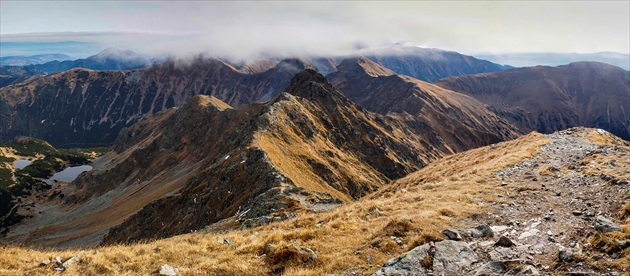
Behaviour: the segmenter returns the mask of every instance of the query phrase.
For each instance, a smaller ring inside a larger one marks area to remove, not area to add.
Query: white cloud
[[[245,57],[262,53],[292,55],[315,53],[319,54],[348,53],[359,47],[373,47],[397,41],[409,41],[421,45],[469,53],[488,52],[579,52],[612,51],[626,53],[630,51],[630,1],[606,2],[426,2],[240,2],[169,2],[165,1],[151,2],[75,2],[21,2],[3,1],[0,20],[2,41],[57,38],[101,43],[105,47],[116,47],[157,52],[184,53],[207,52],[212,54]],[[8,35],[8,33],[61,32],[53,35]]]

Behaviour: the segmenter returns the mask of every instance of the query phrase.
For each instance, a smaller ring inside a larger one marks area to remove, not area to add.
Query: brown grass
[[[443,239],[442,230],[449,227],[472,226],[458,224],[461,220],[484,211],[483,202],[498,200],[496,196],[500,181],[494,176],[495,172],[517,163],[523,159],[534,155],[539,146],[548,142],[542,135],[533,133],[516,140],[446,157],[409,176],[394,182],[365,198],[325,213],[300,213],[298,218],[250,229],[219,233],[195,233],[139,244],[109,246],[89,249],[83,261],[66,271],[67,275],[121,274],[153,274],[165,263],[178,268],[182,275],[208,274],[213,275],[265,275],[269,274],[298,275],[321,275],[330,273],[341,274],[354,272],[371,273],[387,260],[420,244]],[[33,250],[17,246],[2,246],[0,250],[0,275],[39,274],[50,274],[54,272],[51,266],[38,266],[43,259],[60,256],[66,259],[77,253],[80,249],[56,250]],[[307,261],[305,253],[297,249],[296,245],[312,249],[318,256],[315,261]],[[395,242],[390,236],[400,237],[403,242],[402,246]],[[233,243],[224,245],[224,238],[229,238]],[[486,155],[491,150],[495,156]]]

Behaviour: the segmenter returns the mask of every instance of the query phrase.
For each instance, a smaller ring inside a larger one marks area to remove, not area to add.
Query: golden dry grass
[[[427,241],[444,239],[440,231],[448,227],[459,226],[458,222],[484,210],[485,205],[479,203],[496,200],[497,189],[501,189],[494,173],[535,154],[538,147],[548,142],[541,134],[533,133],[519,139],[446,157],[405,178],[398,180],[368,197],[326,213],[301,213],[298,218],[251,229],[217,233],[194,233],[141,244],[109,246],[89,249],[82,262],[70,268],[65,275],[123,274],[132,275],[156,273],[161,265],[166,263],[179,269],[181,275],[261,275],[274,273],[288,275],[318,275],[349,272],[371,273],[388,259]],[[81,249],[55,250],[33,250],[15,246],[2,246],[0,250],[0,275],[39,274],[53,274],[53,266],[38,266],[43,259],[60,256],[66,259],[77,253]],[[308,262],[302,253],[296,251],[294,245],[304,246],[313,250],[319,256],[314,262]],[[401,238],[402,244],[397,243],[391,236]],[[229,239],[232,243],[225,244],[223,239]]]

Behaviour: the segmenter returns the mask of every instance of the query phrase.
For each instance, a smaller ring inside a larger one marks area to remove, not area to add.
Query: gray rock
[[[516,267],[520,267],[521,264],[528,261],[517,259],[515,260],[504,260],[492,261],[485,264],[480,267],[476,270],[474,275],[478,276],[487,275],[513,275],[518,272],[513,272],[510,268]],[[509,269],[512,274],[506,273]]]
[[[621,232],[622,230],[620,226],[612,221],[612,220],[608,219],[603,216],[599,216],[596,218],[595,225],[595,229],[600,232],[606,233],[607,232],[614,232],[618,231]]]
[[[480,225],[472,229],[470,229],[471,231],[471,235],[473,238],[477,238],[492,237],[494,234],[492,228],[487,225]]]
[[[460,234],[458,229],[446,229],[448,230],[444,230],[442,233],[447,236],[449,240],[453,240],[458,241],[462,240],[462,236]]]
[[[540,275],[539,271],[533,266],[531,265],[525,265],[525,266],[513,269],[508,272],[507,275],[513,275],[517,276],[526,275]]]
[[[161,275],[170,276],[176,276],[178,273],[178,269],[171,266],[167,264],[163,264],[165,265],[162,265],[159,271],[160,276]]]
[[[508,247],[512,247],[516,245],[508,238],[504,236],[501,236],[497,242],[496,241],[495,246]]]
[[[374,273],[375,276],[394,275],[426,275],[431,271],[432,275],[460,275],[465,274],[471,265],[479,260],[473,250],[469,248],[466,242],[447,240],[435,243],[436,251],[432,258],[428,252],[429,248],[429,244],[425,244],[417,247],[395,258],[388,260],[383,267]]]
[[[63,262],[62,266],[66,268],[70,267],[71,266],[80,261],[85,256],[86,252],[84,251],[85,250],[81,251],[69,259],[64,262]]]
[[[573,260],[573,252],[569,249],[564,249],[560,248],[558,252],[558,261],[561,262],[572,262]]]
[[[294,245],[296,249],[297,249],[302,252],[309,254],[309,259],[304,263],[307,264],[308,264],[316,260],[317,258],[317,254],[312,250],[308,248],[307,247]]]

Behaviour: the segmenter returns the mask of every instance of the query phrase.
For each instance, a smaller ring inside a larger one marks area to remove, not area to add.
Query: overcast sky
[[[282,53],[286,55],[348,53],[358,48],[388,45],[397,41],[472,54],[477,53],[534,52],[589,52],[610,51],[624,53],[630,52],[630,0],[608,2],[600,1],[522,1],[496,2],[464,1],[432,2],[426,1],[408,2],[375,1],[367,2],[303,2],[241,1],[237,2],[113,1],[2,1],[0,3],[0,30],[1,42],[24,41],[67,41],[96,42],[103,46],[154,52],[191,53],[202,51],[220,55],[246,56],[261,53]]]

